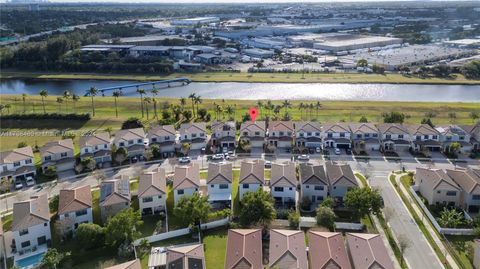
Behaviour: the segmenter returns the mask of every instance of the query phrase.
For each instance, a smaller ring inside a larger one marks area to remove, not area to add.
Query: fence
[[[147,239],[148,242],[151,243],[168,239],[181,236],[186,235],[190,233],[190,228],[185,228],[183,229],[175,230],[146,237],[135,240],[134,243],[135,246],[138,246],[140,242],[144,239]],[[229,223],[229,219],[228,217],[223,219],[203,224],[201,224],[201,229],[204,230],[212,229],[227,225]]]
[[[463,228],[444,228],[440,226],[435,218],[430,212],[418,195],[416,193],[415,189],[419,189],[412,186],[410,186],[409,191],[420,206],[424,213],[426,214],[430,221],[438,232],[443,235],[473,235],[474,233],[473,229]],[[464,210],[464,214],[469,217],[467,219],[470,217]]]

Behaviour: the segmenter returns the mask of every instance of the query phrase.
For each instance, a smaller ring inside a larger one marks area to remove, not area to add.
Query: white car
[[[31,186],[35,185],[35,179],[34,181],[33,177],[27,177],[26,180],[26,184],[27,186]]]
[[[23,188],[23,184],[21,180],[17,179],[19,180],[15,180],[15,189],[18,190]]]
[[[340,149],[336,148],[335,150],[335,154],[338,155],[342,154],[341,153]]]
[[[224,159],[224,155],[222,154],[216,154],[211,156],[212,160],[222,160]]]
[[[186,157],[182,157],[178,160],[180,164],[181,163],[188,163],[192,160],[189,159],[191,158],[187,156]]]
[[[309,160],[309,156],[307,155],[301,155],[297,157],[298,160],[303,161],[308,161]]]
[[[316,147],[315,151],[317,152],[315,153],[321,153],[321,151],[320,147]]]

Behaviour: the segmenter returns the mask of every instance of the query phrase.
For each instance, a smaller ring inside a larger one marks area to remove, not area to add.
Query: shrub
[[[317,224],[327,228],[331,230],[334,228],[334,224],[336,217],[335,213],[334,212],[331,208],[323,206],[321,206],[317,208],[316,215]]]
[[[297,229],[299,226],[300,218],[300,214],[297,212],[292,210],[292,211],[289,212],[288,217],[289,225],[291,229]]]
[[[122,125],[121,129],[127,129],[142,128],[144,127],[143,123],[139,119],[135,117],[131,117],[122,123]]]

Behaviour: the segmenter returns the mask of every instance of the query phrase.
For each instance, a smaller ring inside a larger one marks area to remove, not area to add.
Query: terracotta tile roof
[[[273,187],[274,186],[281,186],[296,187],[297,185],[296,171],[295,167],[295,163],[291,162],[286,162],[282,164],[274,163],[272,164],[271,173],[270,185]]]
[[[58,214],[61,215],[66,213],[75,212],[80,210],[87,209],[92,207],[92,198],[90,185],[85,185],[87,186],[77,187],[78,188],[60,190],[59,197]]]
[[[285,230],[278,230],[272,229],[270,232],[269,257],[269,266],[272,267],[277,266],[280,268],[308,269],[308,262],[304,235],[303,231]]]
[[[281,131],[287,132],[289,131],[293,133],[294,129],[294,126],[292,121],[271,121],[268,126],[269,133]]]
[[[368,269],[375,268],[390,269],[394,269],[394,265],[389,255],[381,237],[377,234],[365,234],[347,233],[347,239],[348,247],[352,260],[354,268],[359,269]]]
[[[231,132],[235,133],[236,131],[236,123],[233,121],[222,122],[218,121],[214,121],[213,123],[212,121],[211,127],[212,133],[215,132],[231,131]]]
[[[266,125],[265,121],[256,121],[254,122],[248,121],[241,124],[240,132],[243,133],[244,131],[255,132],[255,131],[264,132],[266,131]]]
[[[27,159],[34,158],[34,155],[31,146],[26,146],[28,147],[19,148],[8,151],[0,152],[0,164],[9,164],[23,160]]]
[[[72,139],[65,139],[63,140],[46,143],[40,150],[41,156],[46,156],[54,154],[62,153],[68,151],[73,151],[74,147]]]
[[[157,137],[170,136],[174,136],[177,134],[173,125],[156,125],[152,127],[151,127],[149,131],[148,132],[148,138],[156,136]]]
[[[190,164],[192,165],[182,166],[176,166],[175,169],[173,184],[173,188],[174,190],[179,189],[198,188],[200,185],[200,178],[199,166],[196,164]]]
[[[339,164],[331,161],[325,163],[327,176],[331,186],[336,185],[346,186],[351,187],[357,187],[358,183],[352,170],[349,164]]]
[[[12,230],[17,231],[21,230],[50,221],[49,209],[48,204],[48,199],[46,194],[38,196],[33,196],[28,200],[14,203],[13,208],[13,213]]]
[[[101,133],[94,133],[91,135],[81,136],[80,138],[79,145],[81,148],[91,146],[101,145],[106,144],[110,144],[110,137],[109,133],[103,132]]]
[[[233,175],[232,167],[232,163],[209,163],[208,169],[208,173],[207,184],[224,184],[224,183],[228,184],[232,183]]]
[[[224,269],[256,269],[263,268],[262,249],[262,233],[260,229],[230,229],[228,232],[226,257]]]
[[[407,124],[409,125],[405,125],[410,135],[414,136],[421,135],[439,135],[439,132],[427,124]]]
[[[321,132],[321,126],[319,122],[309,121],[307,122],[294,122],[295,132]]]
[[[299,166],[299,171],[300,181],[304,184],[305,184],[328,185],[328,181],[323,165],[314,165],[305,163],[301,163]]]
[[[195,123],[187,123],[181,124],[179,131],[181,134],[190,133],[206,132],[206,123],[204,122],[197,122]]]
[[[358,134],[373,133],[377,133],[379,132],[376,126],[372,123],[350,123],[349,126],[351,133]]]
[[[130,186],[129,177],[126,175],[122,175],[110,180],[102,181],[100,188],[100,199],[99,197],[100,206],[108,206],[120,203],[130,202],[131,198],[130,193]]]
[[[119,143],[119,142],[132,140],[141,139],[143,140],[145,137],[145,133],[143,128],[135,128],[133,129],[126,129],[117,131],[114,138],[114,143]]]
[[[453,170],[449,169],[446,170],[447,175],[455,181],[462,189],[468,193],[476,194],[480,194],[480,175],[476,173],[471,169],[467,168],[469,169],[457,169]]]
[[[424,181],[427,186],[432,189],[436,189],[442,182],[444,182],[449,185],[453,188],[459,190],[460,190],[460,188],[455,181],[441,169],[432,169],[417,167],[416,170],[415,181],[420,180]]]
[[[147,171],[140,175],[139,181],[138,194],[139,198],[145,197],[149,197],[157,195],[162,195],[166,194],[166,181],[165,170],[162,168],[157,168],[152,171]]]
[[[134,260],[130,261],[120,264],[105,268],[106,269],[141,269],[141,263],[139,259]]]
[[[310,266],[310,269],[325,269],[329,268],[344,269],[352,269],[344,244],[344,240],[341,233],[333,232],[325,232],[309,231],[308,234]]]
[[[323,132],[326,133],[330,132],[331,133],[349,133],[350,131],[349,127],[347,123],[336,123],[334,124],[325,124],[323,127]]]
[[[242,161],[241,164],[239,182],[241,184],[264,184],[265,179],[264,172],[265,161],[261,160],[256,160],[252,161]]]

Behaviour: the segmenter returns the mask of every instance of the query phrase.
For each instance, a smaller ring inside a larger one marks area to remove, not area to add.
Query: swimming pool
[[[28,257],[23,259],[17,260],[16,262],[16,266],[20,268],[29,268],[35,266],[33,265],[38,265],[41,261],[45,253],[43,252]]]

